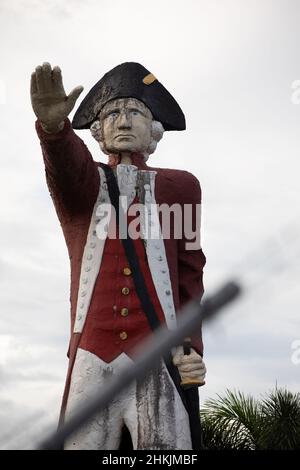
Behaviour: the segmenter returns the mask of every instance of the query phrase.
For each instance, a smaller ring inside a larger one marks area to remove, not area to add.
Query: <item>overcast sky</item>
[[[217,322],[204,328],[205,358],[208,371],[206,386],[201,389],[201,401],[229,388],[260,396],[277,385],[298,392],[300,365],[292,362],[292,344],[300,340],[299,310],[300,298],[300,194],[299,190],[300,106],[292,102],[292,84],[300,78],[299,44],[300,0],[191,0],[153,1],[49,0],[0,0],[0,42],[1,56],[0,79],[1,170],[0,175],[1,220],[0,285],[0,448],[27,447],[38,432],[57,420],[67,364],[66,355],[69,331],[69,262],[61,230],[46,186],[40,148],[34,128],[34,117],[29,100],[29,79],[34,67],[44,61],[61,66],[67,92],[77,85],[84,85],[83,96],[112,67],[126,61],[140,62],[154,74],[174,96],[184,110],[187,122],[187,132],[167,132],[148,162],[154,166],[187,169],[200,179],[203,194],[202,244],[207,260],[204,280],[208,294],[230,277],[239,277],[244,284],[244,296],[222,314]],[[88,131],[77,131],[87,144],[96,160],[106,161]]]

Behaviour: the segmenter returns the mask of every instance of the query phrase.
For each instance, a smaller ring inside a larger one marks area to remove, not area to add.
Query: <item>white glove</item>
[[[177,367],[183,384],[195,383],[199,383],[199,385],[203,385],[205,382],[206,368],[203,359],[192,347],[189,355],[185,355],[183,350],[183,346],[178,346],[175,351],[175,354],[173,354],[173,364]]]

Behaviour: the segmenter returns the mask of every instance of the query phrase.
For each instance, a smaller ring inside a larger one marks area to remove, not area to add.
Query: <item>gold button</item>
[[[129,312],[128,309],[129,308],[122,308],[121,311],[121,316],[125,317],[126,316],[127,316]]]
[[[122,294],[124,295],[128,295],[130,291],[128,287],[123,287],[122,290]]]
[[[120,334],[120,339],[122,340],[126,340],[128,336],[126,332],[124,331],[123,330]]]
[[[123,270],[123,274],[127,276],[131,275],[132,272],[130,268],[128,267],[124,267]]]

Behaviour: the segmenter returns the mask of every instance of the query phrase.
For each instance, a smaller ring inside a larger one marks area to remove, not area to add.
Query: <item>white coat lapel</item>
[[[101,237],[97,236],[97,224],[101,224],[101,204],[110,204],[110,199],[109,199],[105,174],[103,170],[99,166],[100,181],[98,197],[94,206],[82,260],[78,296],[74,329],[74,333],[81,333],[83,329],[91,300],[92,295],[101,264],[103,252],[107,234]]]

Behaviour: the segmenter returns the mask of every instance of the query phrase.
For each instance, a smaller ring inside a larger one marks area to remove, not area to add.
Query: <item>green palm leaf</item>
[[[256,400],[249,396],[247,397],[240,392],[233,392],[228,389],[223,397],[219,395],[217,399],[211,399],[206,401],[201,413],[202,422],[204,431],[204,442],[209,448],[232,449],[252,449],[256,448],[256,437],[260,424],[259,408]]]
[[[224,396],[217,395],[217,398],[207,400],[201,410],[201,416],[203,431],[203,440],[206,448],[219,450],[224,449],[239,450],[268,449],[279,450],[300,449],[300,393],[294,394],[284,389],[276,389],[259,401],[238,391],[227,390]]]
[[[261,406],[261,410],[263,426],[261,430],[260,445],[265,449],[276,449],[281,450],[300,449],[300,393],[295,394],[283,389],[275,389],[275,391],[270,393],[270,395],[263,400]]]

